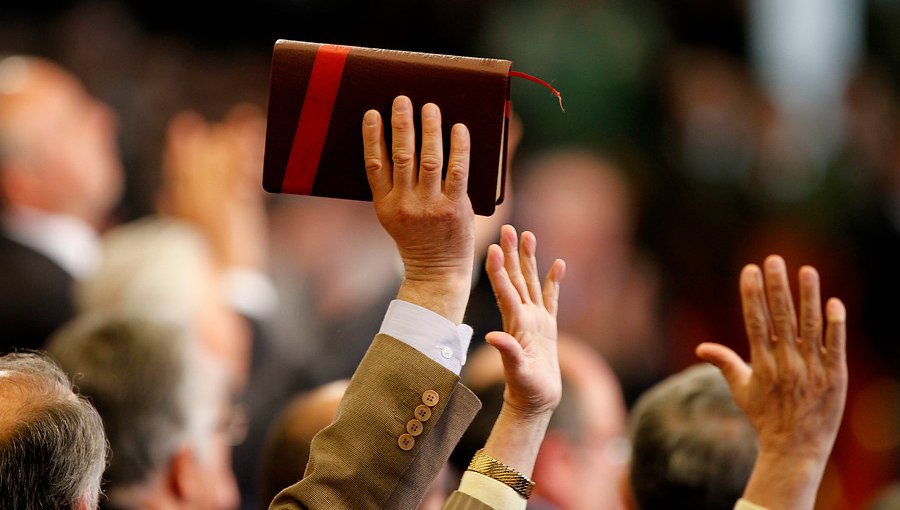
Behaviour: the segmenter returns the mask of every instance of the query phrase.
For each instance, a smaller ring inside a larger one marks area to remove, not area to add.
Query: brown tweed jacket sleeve
[[[273,500],[270,510],[322,509],[414,509],[449,456],[451,451],[480,408],[477,398],[459,382],[457,376],[409,345],[386,335],[378,335],[354,375],[339,408],[334,422],[316,435],[312,442],[310,458],[304,479],[284,490]],[[402,449],[399,441],[419,405],[428,406],[431,416],[421,421],[422,429],[418,437],[403,436],[406,441]]]

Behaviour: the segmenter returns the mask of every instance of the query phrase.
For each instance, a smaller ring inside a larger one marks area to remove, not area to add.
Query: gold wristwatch
[[[534,482],[516,470],[491,457],[483,452],[483,449],[479,449],[472,458],[467,470],[475,472],[499,481],[510,487],[527,500],[530,496],[535,484]]]

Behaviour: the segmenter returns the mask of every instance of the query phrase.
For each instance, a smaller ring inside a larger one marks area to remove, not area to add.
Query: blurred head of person
[[[657,272],[652,259],[635,246],[636,204],[635,195],[623,169],[596,153],[584,149],[560,148],[537,155],[524,165],[522,178],[515,185],[515,223],[525,230],[532,230],[546,253],[566,260],[571,278],[559,299],[559,330],[570,332],[593,346],[613,368],[628,393],[633,393],[635,387],[644,387],[643,379],[659,370],[664,350],[659,344],[661,326],[657,310],[658,290]],[[545,274],[553,260],[538,257],[540,274]]]
[[[101,480],[106,458],[106,441],[100,415],[84,398],[73,393],[71,383],[59,367],[44,355],[33,353],[12,353],[0,357],[0,482],[0,508],[35,510],[50,508],[73,510],[92,510],[97,507]]]
[[[228,304],[222,281],[222,276],[204,237],[191,225],[181,221],[146,218],[110,229],[103,237],[103,259],[96,272],[77,288],[77,306],[84,314],[94,312],[144,317],[176,323],[196,334],[215,359],[227,369],[232,387],[238,389],[243,388],[249,372],[250,334],[246,321]]]
[[[642,395],[632,411],[630,430],[632,446],[632,455],[627,484],[623,483],[623,495],[629,507],[638,510],[675,509],[694,510],[730,510],[741,496],[756,459],[758,448],[756,432],[731,395],[728,385],[718,369],[711,365],[702,364],[693,366],[662,381]]]
[[[40,58],[23,56],[13,56],[0,59],[0,193],[6,208],[26,208],[54,214],[72,216],[96,227],[102,224],[121,196],[123,181],[123,173],[117,145],[118,126],[115,114],[108,106],[90,95],[77,78],[54,63]]]
[[[112,453],[104,476],[105,508],[128,509],[172,508],[206,510],[230,510],[237,507],[239,498],[231,464],[231,447],[233,440],[233,415],[225,374],[208,356],[198,340],[178,325],[148,319],[96,315],[80,317],[67,325],[50,340],[49,352],[66,372],[76,377],[79,390],[94,403],[102,418]]]
[[[332,423],[340,402],[349,383],[349,380],[337,380],[296,396],[283,410],[268,433],[262,459],[261,488],[261,508],[267,507],[277,494],[283,489],[299,481],[303,476],[309,459],[311,442],[316,433]]]

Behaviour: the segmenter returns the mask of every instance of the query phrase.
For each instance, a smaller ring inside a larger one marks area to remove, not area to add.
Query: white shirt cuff
[[[470,326],[463,324],[458,326],[446,318],[430,310],[396,298],[390,304],[380,329],[380,334],[386,334],[410,345],[444,367],[458,375],[466,361],[466,356],[473,332]]]

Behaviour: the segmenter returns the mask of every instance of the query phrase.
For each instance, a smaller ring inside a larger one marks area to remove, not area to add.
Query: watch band
[[[484,453],[483,449],[479,449],[472,458],[467,470],[475,472],[489,477],[507,485],[526,499],[530,498],[535,483],[523,474]]]

